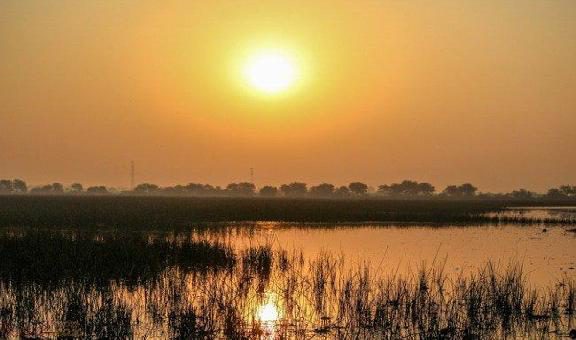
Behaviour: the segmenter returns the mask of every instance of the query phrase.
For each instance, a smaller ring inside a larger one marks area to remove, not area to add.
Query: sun
[[[250,86],[257,90],[267,94],[275,94],[283,92],[287,90],[294,85],[298,75],[296,64],[294,60],[288,54],[277,51],[264,51],[254,55],[247,60],[244,69],[244,75],[246,80]]]

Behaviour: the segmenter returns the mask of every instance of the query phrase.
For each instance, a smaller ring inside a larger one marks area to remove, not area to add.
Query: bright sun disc
[[[271,94],[282,92],[290,87],[294,82],[296,78],[296,68],[292,60],[288,57],[280,53],[274,53],[273,52],[260,54],[252,58],[248,61],[244,70],[246,78],[250,85],[260,91]]]

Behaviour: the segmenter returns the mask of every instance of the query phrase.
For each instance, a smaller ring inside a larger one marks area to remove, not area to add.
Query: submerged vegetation
[[[298,249],[290,252],[264,244],[233,251],[218,240],[170,237],[144,241],[138,237],[127,238],[98,235],[84,236],[54,233],[50,236],[28,230],[28,234],[11,234],[0,237],[0,250],[7,264],[0,273],[0,337],[68,336],[87,337],[123,337],[223,338],[246,339],[267,337],[274,338],[308,338],[316,334],[334,338],[478,339],[482,338],[535,336],[546,337],[567,335],[575,316],[576,300],[576,283],[568,277],[551,287],[531,288],[521,264],[512,263],[504,267],[489,263],[473,272],[447,275],[441,261],[408,273],[380,272],[367,263],[347,267],[345,257],[325,252],[308,259]],[[27,264],[23,259],[30,252],[47,257],[42,265]],[[90,256],[105,256],[108,265],[92,265]],[[189,261],[204,261],[203,266],[223,268],[227,270],[201,270]],[[150,262],[162,262],[162,270],[143,270],[136,267],[151,268]],[[101,272],[103,280],[97,282],[87,279]],[[54,269],[47,265],[52,261],[67,268]],[[57,256],[52,247],[63,249],[63,256]],[[18,263],[27,268],[23,269],[10,263]],[[35,246],[34,250],[20,245]]]

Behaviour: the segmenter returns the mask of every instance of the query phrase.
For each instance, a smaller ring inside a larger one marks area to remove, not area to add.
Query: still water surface
[[[490,261],[496,264],[507,265],[510,261],[522,263],[531,283],[541,287],[557,281],[565,276],[576,278],[576,232],[571,231],[574,227],[535,225],[472,226],[437,227],[404,225],[400,226],[339,226],[335,228],[296,228],[274,223],[262,223],[252,237],[237,236],[232,239],[241,247],[267,240],[273,242],[274,247],[288,249],[301,249],[307,257],[312,257],[323,251],[344,255],[351,266],[367,261],[377,269],[385,273],[393,271],[412,272],[424,265],[445,263],[446,272],[457,274],[474,270]]]

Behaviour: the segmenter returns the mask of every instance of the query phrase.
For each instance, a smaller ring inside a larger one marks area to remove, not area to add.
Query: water
[[[448,273],[470,272],[490,261],[504,265],[512,261],[522,263],[532,285],[544,287],[565,277],[576,278],[576,233],[567,231],[574,227],[527,225],[430,227],[414,225],[392,226],[339,226],[335,228],[300,228],[288,227],[282,224],[268,223],[261,225],[252,237],[240,236],[233,237],[233,241],[238,243],[240,248],[250,244],[257,244],[265,240],[273,241],[274,247],[288,249],[302,249],[306,257],[314,257],[322,251],[345,255],[351,266],[367,261],[384,273],[395,271],[407,273],[414,271],[423,264],[444,263]]]
[[[576,233],[573,226],[558,224],[449,226],[397,225],[304,225],[269,222],[251,224],[220,224],[201,234],[193,232],[172,233],[154,232],[143,233],[148,242],[191,243],[199,239],[218,242],[230,247],[236,255],[236,265],[230,266],[225,251],[211,251],[224,257],[218,268],[208,269],[197,264],[199,254],[180,251],[168,261],[173,248],[160,246],[148,249],[155,254],[131,266],[129,254],[138,254],[138,249],[107,241],[105,232],[93,234],[84,247],[67,249],[77,237],[57,238],[57,251],[21,248],[21,267],[2,271],[11,275],[30,266],[27,261],[40,261],[35,270],[66,264],[57,254],[98,254],[100,247],[107,244],[112,255],[105,264],[91,265],[80,269],[84,276],[69,276],[66,267],[36,280],[29,272],[23,281],[0,276],[0,337],[39,336],[55,339],[58,335],[149,338],[184,337],[306,338],[323,335],[329,338],[437,337],[440,331],[450,332],[455,339],[474,334],[495,337],[525,338],[537,334],[560,338],[565,336],[576,320],[565,313],[576,280]],[[576,209],[572,207],[561,209],[540,207],[536,209],[515,208],[498,213],[508,216],[520,215],[541,218],[574,218]],[[103,283],[91,280],[105,266],[122,269],[107,271],[110,280]],[[471,314],[483,317],[475,321],[466,312],[480,300],[487,312],[477,311]],[[534,312],[528,312],[533,288],[539,297],[533,301]],[[497,296],[501,290],[510,301],[502,302]],[[3,238],[0,242],[0,250],[10,242]],[[146,274],[139,280],[127,280],[140,275],[139,270]],[[494,263],[494,273],[486,267],[488,262]],[[11,236],[27,230],[9,230]],[[524,276],[516,276],[518,269],[521,265]],[[405,311],[416,309],[417,318]],[[514,297],[519,295],[520,305],[514,305]],[[64,236],[77,231],[63,231]],[[39,260],[34,254],[45,254]]]
[[[576,219],[576,207],[570,206],[559,206],[555,207],[541,206],[537,206],[533,207],[510,207],[502,211],[489,213],[488,216],[494,216],[514,218],[520,217],[523,218],[546,219],[559,220],[572,220]]]

